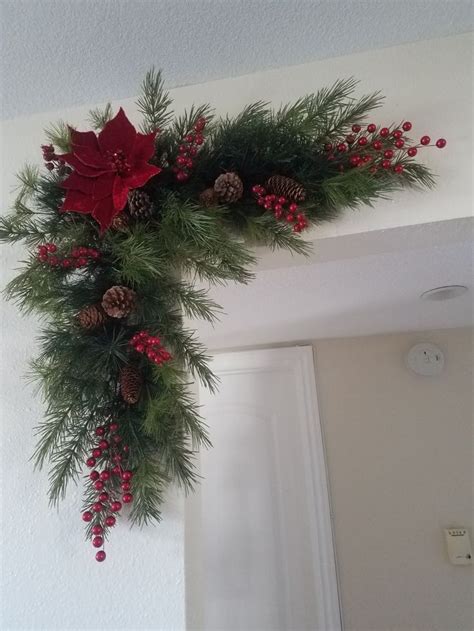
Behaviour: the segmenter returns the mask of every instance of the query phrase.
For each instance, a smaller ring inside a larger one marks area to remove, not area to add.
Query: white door
[[[221,381],[218,395],[210,395],[204,388],[199,391],[202,414],[209,427],[213,448],[201,453],[201,488],[187,515],[188,607],[199,607],[199,613],[187,612],[191,628],[201,628],[207,631],[333,631],[341,628],[324,456],[318,412],[311,346],[226,353],[215,355],[212,366]]]

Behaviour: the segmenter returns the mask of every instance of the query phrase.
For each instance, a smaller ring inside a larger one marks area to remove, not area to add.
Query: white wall
[[[473,328],[430,332],[315,341],[318,396],[324,433],[331,492],[343,611],[346,631],[468,631],[473,628],[472,589],[472,566],[453,566],[447,561],[442,528],[454,525],[472,527],[472,439],[473,403],[472,394]],[[431,341],[439,345],[446,354],[445,372],[438,377],[424,378],[413,374],[404,366],[404,355],[414,342]]]
[[[183,501],[174,491],[166,505],[162,525],[130,533],[126,525],[119,526],[113,536],[108,561],[100,566],[92,560],[92,551],[83,541],[79,492],[71,492],[59,513],[48,508],[46,498],[47,474],[34,474],[28,459],[33,449],[32,428],[42,416],[42,405],[20,378],[34,349],[37,322],[34,318],[20,319],[13,304],[3,307],[2,333],[4,348],[2,359],[2,472],[3,508],[2,515],[3,629],[180,629],[184,628]],[[419,132],[448,137],[449,144],[444,153],[434,150],[426,153],[426,160],[440,176],[438,190],[423,195],[405,193],[392,202],[379,203],[376,209],[363,209],[319,230],[319,238],[468,216],[470,212],[470,175],[471,134],[470,87],[465,66],[460,61],[470,57],[470,35],[455,37],[382,50],[173,90],[178,110],[191,102],[212,102],[220,112],[234,112],[247,102],[263,98],[279,103],[326,85],[341,77],[356,76],[362,80],[361,92],[381,89],[387,96],[387,106],[382,117],[374,116],[375,120],[392,120],[404,116],[411,119]],[[14,183],[13,173],[26,161],[41,160],[39,145],[44,141],[43,129],[52,119],[61,118],[84,128],[88,108],[81,107],[57,114],[49,113],[6,121],[1,128],[1,198],[5,209]],[[2,284],[11,277],[21,255],[20,247],[2,248]],[[120,103],[134,114],[131,100]]]

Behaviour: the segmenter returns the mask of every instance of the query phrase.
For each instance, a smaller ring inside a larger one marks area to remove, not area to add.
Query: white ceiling
[[[290,65],[413,41],[462,33],[472,29],[472,5],[470,0],[35,0],[0,0],[2,91],[2,118],[7,119],[36,112],[55,110],[74,105],[97,103],[136,95],[141,78],[151,65],[163,68],[169,87],[248,73],[267,68]]]
[[[198,323],[197,330],[202,341],[213,350],[226,348],[298,341],[332,337],[359,336],[393,332],[473,326],[473,244],[470,240],[414,249],[406,249],[403,243],[398,251],[334,260],[320,260],[309,264],[258,271],[255,281],[246,286],[234,285],[213,288],[211,295],[223,307],[225,314],[213,328],[206,323]],[[444,302],[421,301],[420,296],[427,289],[450,284],[468,285],[469,292],[460,297]],[[327,251],[335,252],[334,242]],[[464,238],[468,239],[473,233],[466,232]]]

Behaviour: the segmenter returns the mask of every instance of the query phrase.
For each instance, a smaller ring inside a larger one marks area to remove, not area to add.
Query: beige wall
[[[343,608],[346,631],[422,630],[427,631],[467,631],[473,628],[472,607],[472,567],[454,566],[447,561],[442,528],[451,525],[472,526],[472,328],[431,332],[316,341],[316,366],[321,415],[325,435]],[[440,377],[428,378],[414,375],[404,366],[404,355],[414,342],[431,340],[442,348],[446,356],[445,371]]]

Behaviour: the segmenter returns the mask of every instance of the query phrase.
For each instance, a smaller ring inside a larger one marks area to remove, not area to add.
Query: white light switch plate
[[[466,528],[448,528],[444,530],[447,544],[448,555],[451,562],[456,565],[468,565],[472,563],[472,556],[470,539],[469,534]]]

